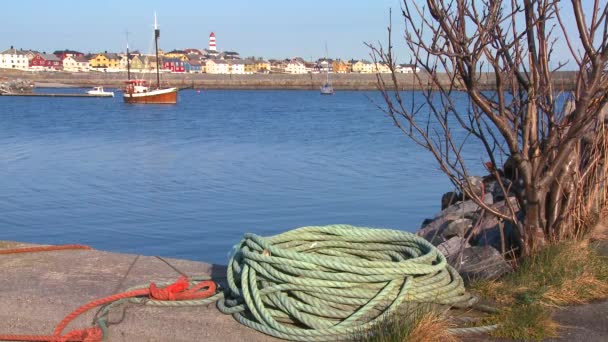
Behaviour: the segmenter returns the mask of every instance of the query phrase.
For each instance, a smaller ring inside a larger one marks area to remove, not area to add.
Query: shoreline
[[[177,87],[181,89],[256,90],[318,90],[325,81],[325,74],[263,74],[241,75],[217,74],[188,74],[162,73],[160,82],[165,86]],[[107,73],[101,72],[74,73],[70,72],[34,72],[5,69],[0,69],[0,82],[19,79],[42,85],[46,87],[61,88],[102,86],[110,88],[122,88],[127,77],[126,72]],[[377,90],[377,74],[365,74],[349,73],[347,74],[331,74],[332,86],[337,90]],[[413,74],[396,74],[400,90],[426,90],[427,74],[420,74],[424,86],[420,85]],[[575,72],[564,71],[555,74],[554,81],[557,90],[572,90],[575,84]],[[491,90],[495,89],[494,74],[480,74],[479,82],[484,89]],[[450,87],[450,81],[445,74],[440,74],[439,78],[443,86]],[[391,74],[380,74],[384,81],[390,83]],[[144,79],[153,78],[154,74],[144,74]],[[463,87],[456,86],[454,90],[463,90]]]

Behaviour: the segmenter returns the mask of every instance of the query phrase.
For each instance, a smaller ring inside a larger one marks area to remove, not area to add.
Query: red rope
[[[66,245],[50,246],[46,246],[26,247],[22,248],[6,249],[0,250],[0,254],[15,254],[19,253],[40,252],[46,251],[69,250],[75,250],[80,249],[87,250],[91,250],[92,248],[88,246],[84,245],[74,244],[68,244]]]
[[[116,294],[101,298],[90,302],[78,308],[66,316],[57,326],[54,331],[53,335],[46,336],[42,335],[0,335],[0,340],[19,341],[41,341],[64,342],[68,341],[99,342],[103,336],[100,328],[96,327],[72,331],[62,336],[61,333],[69,324],[73,320],[81,314],[93,308],[122,299],[141,296],[149,296],[149,298],[156,300],[180,300],[201,299],[209,297],[215,293],[216,289],[216,284],[212,281],[202,281],[189,289],[189,279],[181,275],[175,282],[164,288],[158,288],[155,283],[151,283],[149,288],[140,289]]]

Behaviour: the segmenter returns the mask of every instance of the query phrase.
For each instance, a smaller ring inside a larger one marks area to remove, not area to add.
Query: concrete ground
[[[83,304],[108,295],[123,291],[132,286],[148,284],[152,281],[159,282],[174,281],[179,275],[178,270],[190,276],[211,276],[217,279],[225,276],[226,267],[198,262],[166,258],[165,261],[155,257],[105,252],[96,250],[64,250],[60,251],[0,255],[0,334],[26,334],[49,335],[65,316]],[[252,341],[279,341],[248,328],[235,321],[231,316],[220,313],[213,304],[202,307],[167,308],[131,305],[126,308],[122,322],[110,326],[107,341]],[[601,302],[562,309],[555,314],[555,320],[562,326],[560,338],[550,341],[580,341],[591,342],[608,341],[608,302]],[[64,332],[74,329],[90,327],[96,310],[94,309],[77,318]],[[27,247],[32,245],[0,241],[0,249]],[[463,337],[463,341],[500,341],[482,336]],[[120,320],[123,312],[116,307],[110,315],[110,320]]]
[[[133,286],[148,284],[152,281],[158,282],[173,281],[179,276],[178,272],[161,260],[155,257],[113,253],[94,250],[65,250],[61,251],[0,255],[0,334],[31,334],[50,335],[58,323],[68,314],[85,303],[126,289]],[[229,315],[221,314],[212,303],[204,307],[191,307],[169,308],[129,305],[120,324],[110,325],[108,341],[260,341],[277,341],[240,324]],[[165,259],[172,266],[190,276],[204,275],[220,277],[225,276],[225,267],[185,260]],[[90,327],[96,310],[94,309],[76,319],[64,332],[74,329]],[[0,249],[31,246],[23,244],[0,242]],[[113,310],[109,319],[120,319],[121,310]]]

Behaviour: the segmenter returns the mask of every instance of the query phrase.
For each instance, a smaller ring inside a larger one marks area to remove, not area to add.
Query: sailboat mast
[[[329,63],[328,56],[327,41],[325,44],[325,59],[327,67],[326,68],[326,84],[329,84]]]
[[[160,35],[160,31],[158,28],[157,22],[156,11],[154,14],[154,26],[155,46],[156,63],[157,81],[157,89],[160,89],[160,82],[159,67],[158,46],[158,39]]]
[[[126,49],[127,63],[127,79],[130,80],[130,56],[129,51],[128,38],[128,34],[127,36],[127,45]]]

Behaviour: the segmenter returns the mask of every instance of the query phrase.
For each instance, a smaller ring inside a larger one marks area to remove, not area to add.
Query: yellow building
[[[349,63],[347,63],[341,60],[334,60],[332,64],[332,69],[334,73],[347,73],[351,72]]]
[[[179,59],[184,62],[189,61],[189,59],[186,52],[181,50],[173,50],[169,52],[168,52],[163,55],[163,57],[170,59],[171,58],[175,58]]]
[[[268,61],[259,59],[261,60],[255,60],[255,68],[256,72],[266,73],[270,71],[270,64]]]
[[[100,53],[93,56],[89,61],[90,67],[93,69],[120,69],[120,62],[121,58],[117,54],[111,53]]]

